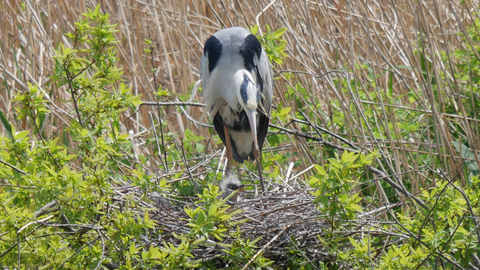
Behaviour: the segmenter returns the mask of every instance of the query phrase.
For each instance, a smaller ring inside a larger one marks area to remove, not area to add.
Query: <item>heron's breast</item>
[[[224,125],[226,125],[229,129],[231,131],[243,132],[247,132],[251,133],[251,130],[248,118],[245,111],[239,105],[237,109],[239,110],[234,110],[227,104],[223,106],[222,106],[218,112],[220,115],[223,121]]]

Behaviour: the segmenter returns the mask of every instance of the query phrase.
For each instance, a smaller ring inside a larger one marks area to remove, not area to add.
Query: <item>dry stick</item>
[[[309,167],[296,174],[295,174],[290,178],[292,179],[296,179],[302,175],[309,171],[313,168],[314,168],[315,165],[310,165]]]
[[[19,230],[17,232],[17,241],[18,259],[18,269],[21,269],[21,258],[20,239],[20,233],[31,225],[34,224],[43,222],[48,220],[54,217],[54,215],[51,215],[47,217],[42,219],[30,222],[25,225]]]
[[[290,162],[289,166],[288,167],[284,181],[287,186],[291,188],[288,184],[288,182],[290,179],[291,174],[294,166],[294,162]]]
[[[261,12],[256,15],[255,19],[256,25],[260,26],[258,28],[261,37],[263,35],[259,22],[259,17],[263,14],[264,14],[265,11],[271,7],[271,5],[273,5],[276,0],[272,0],[268,5],[263,8]]]
[[[318,267],[312,263],[311,259],[309,259],[296,243],[292,240],[290,235],[288,235],[285,231],[285,229],[281,228],[282,232],[283,232],[287,235],[287,239],[291,242],[300,253],[302,256],[306,261],[307,262],[316,269],[318,270]],[[278,226],[280,227],[280,225],[275,222],[277,225]]]
[[[100,265],[102,262],[104,258],[105,254],[105,243],[103,238],[102,235],[101,231],[97,230],[97,232],[101,240],[102,246],[102,251],[100,259],[94,270],[97,270],[100,266]]]
[[[220,170],[220,169],[222,162],[221,162],[224,158],[226,150],[226,147],[223,148],[220,158],[220,161],[217,167],[217,169],[215,173],[215,180],[217,177],[218,173]],[[225,163],[226,165],[226,162]]]
[[[208,128],[214,128],[214,126],[203,123],[196,120],[189,114],[187,112],[182,106],[179,106],[179,107],[182,111],[186,117],[186,118],[192,122],[196,125],[197,125]],[[198,126],[197,127],[198,129]]]
[[[383,180],[389,184],[395,189],[401,193],[408,197],[410,197],[416,201],[419,205],[428,210],[429,209],[422,200],[417,198],[405,189],[403,186],[399,185],[390,179],[390,177],[384,172],[372,166],[368,166],[368,170],[377,175],[381,178],[377,180]]]
[[[160,148],[161,149],[159,144],[158,137],[155,126],[153,119],[152,113],[150,111],[149,114],[151,122],[155,137],[155,141],[156,141],[158,152],[158,156],[166,172],[168,173],[168,164],[166,164],[167,160],[163,161],[161,154]],[[161,125],[161,121],[159,124]],[[165,153],[165,148],[164,151]]]
[[[330,146],[331,147],[335,149],[342,150],[347,150],[351,152],[357,152],[357,150],[347,148],[340,146],[334,144],[323,140],[313,136],[303,133],[299,131],[287,129],[273,124],[269,124],[269,126],[280,130],[283,131],[287,132],[287,133],[295,135],[316,141],[324,145]]]
[[[182,158],[184,162],[185,166],[194,186],[196,193],[200,193],[199,192],[198,186],[192,174],[187,161],[185,154],[184,147],[183,138],[180,138],[180,141]],[[177,151],[181,152],[180,151],[180,149],[178,149],[178,144],[179,144],[177,139],[176,141],[178,142],[175,144],[177,148]]]
[[[194,102],[182,102],[178,101],[174,102],[150,102],[144,101],[140,106],[146,105],[147,106],[188,106],[201,107],[205,107],[206,105],[202,103]]]
[[[37,218],[45,214],[50,213],[57,210],[56,208],[53,208],[58,205],[58,202],[55,200],[53,200],[42,207],[37,211],[34,213],[33,217],[36,218]]]
[[[247,269],[247,268],[262,252],[270,245],[282,234],[283,234],[285,229],[287,229],[293,225],[290,225],[292,224],[288,225],[283,229],[276,235],[264,246],[256,253],[242,269],[243,270]]]
[[[471,258],[473,258],[471,259],[475,261],[477,268],[471,266],[473,266],[473,263],[469,262],[469,264],[471,267],[471,269],[476,269],[476,270],[480,269],[480,260],[476,254],[474,253],[472,253]]]
[[[265,188],[262,174],[261,159],[261,153],[258,157],[257,159],[256,157],[258,170],[259,172],[259,176],[261,184],[262,189],[262,193],[265,193],[266,192]]]
[[[335,138],[343,142],[351,147],[355,149],[358,149],[358,147],[351,142],[338,135],[333,132],[329,131],[329,130],[316,125],[315,125],[309,121],[305,121],[297,119],[294,119],[293,121],[301,123],[310,125],[312,127],[318,132],[318,130],[330,135]],[[300,110],[298,110],[302,115],[306,119],[308,119],[304,113]]]
[[[86,247],[91,245],[92,244],[100,238],[102,237],[99,236],[97,237],[80,248],[74,253],[63,262],[57,269],[61,269],[63,265],[67,262],[73,257],[76,255],[82,250]]]

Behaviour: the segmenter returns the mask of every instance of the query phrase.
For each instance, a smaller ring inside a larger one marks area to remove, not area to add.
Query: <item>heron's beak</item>
[[[257,141],[256,121],[256,110],[247,110],[247,117],[248,117],[252,133],[254,142],[254,153],[255,157],[257,157],[259,152],[259,149]]]

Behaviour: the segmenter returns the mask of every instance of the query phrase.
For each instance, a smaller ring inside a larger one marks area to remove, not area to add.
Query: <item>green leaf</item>
[[[26,137],[28,137],[26,136],[30,133],[29,132],[27,129],[26,131],[22,131],[18,132],[14,135],[14,139],[17,141]]]
[[[3,126],[4,126],[6,132],[9,139],[13,141],[14,139],[12,132],[12,127],[10,123],[8,121],[6,117],[0,109],[0,121],[1,121]]]
[[[272,34],[275,38],[281,38],[279,37],[283,36],[287,29],[288,28],[281,28],[277,30]]]
[[[250,29],[252,34],[255,35],[257,35],[258,31],[258,25],[254,25],[256,26],[251,27],[251,29]]]
[[[86,137],[88,134],[88,130],[86,129],[82,129],[80,133],[80,134],[82,137]]]
[[[199,212],[196,220],[196,224],[198,225],[202,225],[205,221],[207,218],[204,211],[202,210],[200,211]]]
[[[132,254],[132,255],[136,253],[137,251],[137,250],[134,243],[131,243],[129,250],[130,254]]]
[[[208,216],[213,216],[217,213],[217,209],[218,209],[216,205],[214,204],[212,204],[209,208]]]
[[[282,108],[282,109],[280,113],[281,115],[285,115],[289,113],[290,112],[292,108],[290,107],[285,107],[287,108]]]
[[[475,160],[475,156],[473,152],[466,145],[458,143],[459,142],[452,142],[452,144],[456,149],[457,151],[461,153],[462,158],[465,159],[465,163],[472,174],[473,176],[480,175],[480,171],[478,165],[478,164]]]
[[[314,166],[317,171],[318,174],[324,176],[326,175],[326,172],[323,166],[316,164]]]

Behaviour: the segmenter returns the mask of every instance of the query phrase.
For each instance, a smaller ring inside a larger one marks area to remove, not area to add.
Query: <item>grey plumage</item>
[[[216,130],[227,149],[227,154],[230,163],[232,159],[242,163],[248,159],[257,161],[261,178],[261,173],[259,155],[261,151],[267,134],[273,89],[272,68],[267,56],[259,41],[246,29],[239,27],[231,27],[217,32],[206,41],[201,60],[202,81],[205,101]],[[261,179],[263,189],[263,179]]]
[[[265,52],[256,38],[246,29],[239,27],[234,27],[219,31],[207,40],[201,60],[202,72],[202,81],[206,106],[213,119],[216,130],[226,145],[223,124],[229,128],[233,151],[233,158],[240,163],[249,158],[253,160],[253,138],[246,114],[239,101],[245,101],[244,97],[239,100],[235,91],[230,91],[234,78],[234,74],[240,70],[245,70],[250,73],[258,90],[260,102],[257,111],[257,131],[258,145],[261,151],[266,135],[272,99],[272,89],[273,85],[271,65]]]
[[[237,190],[242,191],[244,187],[240,182],[237,176],[236,176],[232,173],[228,173],[225,177],[220,183],[219,188],[224,192],[221,197],[226,197]],[[229,200],[231,202],[238,202],[239,198],[239,193],[235,193]]]

